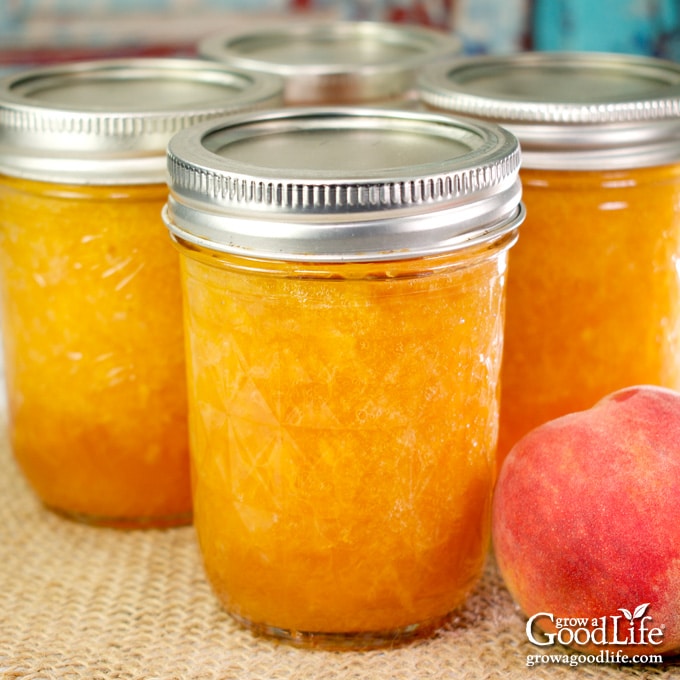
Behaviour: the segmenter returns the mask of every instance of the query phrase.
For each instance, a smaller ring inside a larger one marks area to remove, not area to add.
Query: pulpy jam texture
[[[309,631],[329,634],[384,633],[439,620],[461,603],[480,574],[486,553],[497,426],[498,384],[502,339],[506,250],[488,250],[484,253],[444,256],[401,263],[313,265],[256,262],[186,250],[182,259],[185,284],[195,521],[207,573],[218,598],[234,616],[256,628],[285,630],[292,637]]]
[[[680,389],[680,165],[604,172],[521,170],[527,216],[517,245],[510,254],[499,441],[500,459],[529,430],[555,417],[589,408],[608,393],[634,384],[653,384]]]
[[[0,257],[4,345],[12,446],[18,463],[37,494],[52,509],[90,522],[119,525],[164,525],[191,521],[185,373],[178,257],[159,216],[168,191],[165,185],[94,187],[47,184],[5,177],[0,180]]]

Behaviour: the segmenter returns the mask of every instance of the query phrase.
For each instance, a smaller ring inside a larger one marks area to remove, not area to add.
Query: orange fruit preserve
[[[541,423],[567,413],[589,408],[609,392],[634,384],[654,384],[680,389],[680,287],[678,283],[680,255],[680,165],[612,171],[554,171],[527,169],[521,171],[527,215],[518,244],[511,252],[508,276],[508,294],[502,386],[499,454],[503,457],[519,438]]]
[[[487,552],[497,436],[507,257],[523,218],[517,140],[502,128],[410,110],[325,107],[321,109],[282,109],[208,122],[180,132],[168,143],[169,197],[162,215],[180,253],[185,315],[194,521],[207,576],[221,604],[237,621],[259,633],[298,645],[348,649],[390,645],[433,632],[462,603],[481,574]]]
[[[497,428],[498,376],[502,346],[505,266],[510,236],[503,246],[394,263],[291,264],[240,259],[197,249],[182,248],[187,328],[195,523],[208,577],[226,609],[251,627],[291,638],[314,631],[318,638],[369,633],[376,639],[434,625],[460,604],[480,575],[486,554]]]
[[[2,177],[0,183],[0,277],[2,293],[2,320],[12,448],[22,471],[43,502],[54,510],[87,521],[118,525],[162,525],[189,521],[191,511],[180,285],[178,257],[159,216],[168,193],[164,185],[95,187],[63,185]]]
[[[486,55],[426,67],[420,85],[422,99],[434,108],[498,123],[517,136],[522,150],[521,180],[527,215],[518,244],[510,254],[498,448],[499,465],[514,445],[532,429],[552,419],[589,408],[610,393],[634,384],[654,384],[680,390],[680,63],[641,55],[598,52],[524,52],[511,55]]]

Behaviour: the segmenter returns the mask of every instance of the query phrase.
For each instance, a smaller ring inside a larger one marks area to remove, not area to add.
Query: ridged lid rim
[[[215,64],[192,58],[147,58],[143,57],[93,60],[67,63],[16,72],[0,79],[0,172],[39,180],[81,183],[107,183],[163,181],[165,166],[165,147],[171,136],[182,129],[211,118],[280,104],[283,92],[283,81],[275,76],[256,74],[222,64]],[[114,80],[156,78],[160,81],[180,80],[190,83],[224,87],[230,96],[202,105],[154,103],[144,108],[103,106],[95,100],[90,103],[46,100],[35,94],[40,88],[76,85],[85,79],[94,77]]]
[[[519,139],[523,149],[523,164],[528,167],[552,169],[614,169],[618,167],[639,167],[676,162],[680,157],[680,64],[651,57],[623,54],[583,52],[525,52],[513,55],[458,58],[424,67],[419,75],[417,87],[419,100],[433,109],[495,122],[509,128]],[[579,74],[598,73],[633,82],[650,83],[636,96],[627,91],[616,97],[607,95],[569,99],[567,83],[564,96],[553,98],[528,90],[513,97],[506,93],[480,93],[473,83],[495,78],[500,82],[509,75],[540,73],[551,74],[551,68],[557,71],[566,69],[575,75],[571,87],[578,83]]]
[[[220,32],[208,36],[198,43],[198,52],[203,58],[227,62],[244,69],[269,72],[288,77],[295,77],[304,74],[313,74],[318,76],[345,75],[361,72],[381,72],[389,74],[416,67],[432,59],[460,53],[462,49],[462,41],[453,34],[424,26],[372,21],[341,21],[308,20],[267,25],[244,31]],[[364,38],[397,45],[418,47],[418,53],[403,58],[376,63],[365,63],[333,61],[302,63],[287,63],[245,55],[237,45],[247,40],[265,40],[269,37],[277,40],[304,41],[310,39],[318,43],[338,41],[350,38]]]
[[[410,96],[418,69],[427,63],[463,53],[462,41],[452,33],[429,27],[388,22],[307,20],[260,27],[247,31],[218,33],[207,37],[198,44],[198,53],[205,58],[232,64],[240,68],[279,75],[284,79],[286,101],[293,105],[310,104],[375,102]],[[364,59],[355,42],[373,47]],[[264,48],[272,43],[273,54]],[[302,59],[300,51],[308,58]],[[287,59],[286,54],[294,55]]]
[[[479,238],[493,238],[497,230],[518,219],[521,188],[518,177],[520,150],[515,136],[496,126],[432,113],[358,107],[308,107],[273,110],[202,124],[174,135],[168,147],[169,199],[165,217],[170,230],[181,239],[220,250],[255,253],[259,256],[320,260],[375,259],[405,257],[418,253],[455,248]],[[438,162],[370,170],[344,170],[329,163],[328,169],[290,170],[246,163],[215,153],[213,149],[262,131],[304,132],[306,124],[315,132],[363,126],[380,134],[392,126],[416,135],[430,127],[443,136],[476,136],[472,149],[447,163]]]
[[[418,78],[418,88],[423,101],[436,108],[451,110],[464,115],[480,116],[507,123],[531,122],[557,124],[584,124],[588,125],[652,121],[677,117],[680,113],[680,64],[651,57],[623,54],[584,52],[525,52],[514,55],[462,58],[425,66]],[[534,96],[512,98],[500,95],[496,97],[480,95],[466,89],[466,83],[485,76],[494,70],[501,74],[518,67],[536,70],[557,67],[577,70],[596,69],[646,75],[662,84],[656,94],[597,101],[556,101]]]

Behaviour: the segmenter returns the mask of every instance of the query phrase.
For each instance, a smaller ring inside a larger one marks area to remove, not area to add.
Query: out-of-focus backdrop
[[[503,53],[527,49],[548,50],[564,49],[612,51],[645,54],[680,60],[680,0],[0,0],[0,71],[52,61],[98,56],[192,54],[198,40],[213,32],[251,27],[267,20],[281,21],[305,16],[322,18],[383,20],[435,26],[460,35],[467,53]]]

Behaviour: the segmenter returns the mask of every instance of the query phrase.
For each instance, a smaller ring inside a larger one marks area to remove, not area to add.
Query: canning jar
[[[26,479],[46,506],[68,517],[95,524],[119,526],[162,526],[187,523],[191,518],[184,356],[178,257],[160,217],[167,196],[165,148],[172,134],[186,125],[229,112],[280,101],[282,81],[192,59],[128,59],[73,63],[17,73],[0,80],[0,289],[11,446]]]
[[[480,575],[487,551],[489,502],[494,481],[499,372],[503,333],[505,263],[522,217],[516,139],[500,128],[435,115],[360,108],[290,108],[201,125],[175,135],[169,145],[170,196],[164,217],[181,253],[185,306],[195,522],[207,576],[228,613],[253,630],[301,644],[334,647],[374,646],[428,633],[461,603]]]
[[[594,53],[525,53],[506,57],[481,57],[458,60],[423,70],[419,87],[423,99],[431,108],[465,114],[502,124],[519,138],[523,153],[520,174],[527,214],[520,241],[510,257],[500,423],[499,460],[530,429],[560,415],[588,408],[608,393],[628,385],[647,383],[680,388],[680,65],[648,57]]]
[[[197,50],[202,57],[257,72],[279,75],[285,82],[285,103],[292,106],[304,105],[389,103],[403,105],[412,100],[417,71],[424,64],[462,52],[462,43],[457,37],[442,30],[420,26],[371,21],[307,21],[294,21],[237,32],[221,32],[208,36],[199,42]]]

